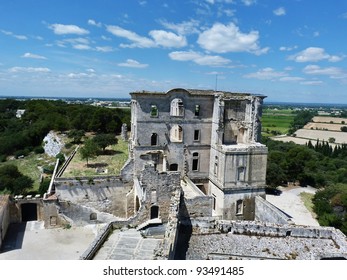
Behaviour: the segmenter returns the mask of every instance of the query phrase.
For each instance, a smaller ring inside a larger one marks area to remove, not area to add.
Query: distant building
[[[25,110],[23,109],[18,109],[16,112],[16,116],[17,118],[21,118],[22,116],[25,112]]]

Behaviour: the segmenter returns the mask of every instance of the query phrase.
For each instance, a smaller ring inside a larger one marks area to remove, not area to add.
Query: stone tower
[[[265,145],[260,144],[261,122],[260,124],[261,110],[264,96],[247,95],[233,95],[222,93],[215,94],[211,138],[210,167],[209,177],[210,181],[209,189],[214,201],[213,208],[215,215],[220,216],[224,219],[233,220],[253,220],[255,211],[255,196],[260,195],[264,196],[265,192],[266,169],[267,159],[267,149]]]

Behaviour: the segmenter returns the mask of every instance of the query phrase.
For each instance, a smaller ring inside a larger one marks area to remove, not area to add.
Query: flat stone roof
[[[189,242],[189,246],[186,257],[187,260],[220,259],[294,259],[301,260],[320,259],[326,257],[347,257],[347,253],[341,250],[334,240],[326,238],[313,238],[287,237],[250,236],[237,234],[228,233],[226,234],[218,234],[192,235]]]
[[[246,93],[239,92],[221,91],[210,90],[200,89],[192,89],[174,88],[176,89],[171,89],[166,92],[152,91],[145,91],[147,90],[132,92],[131,91],[130,95],[135,94],[140,94],[161,95],[166,95],[172,92],[186,92],[192,95],[214,96],[215,95],[221,94],[229,96],[238,96],[242,97],[249,96],[258,96],[263,98],[267,97],[266,96],[258,94]]]

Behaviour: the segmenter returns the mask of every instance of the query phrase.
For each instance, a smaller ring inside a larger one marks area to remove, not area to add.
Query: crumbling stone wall
[[[145,200],[141,202],[142,206],[148,211],[148,220],[150,217],[150,210],[152,206],[159,206],[159,215],[163,223],[167,223],[170,211],[171,198],[174,193],[176,189],[180,187],[180,174],[177,172],[163,172],[159,173],[153,165],[146,165],[140,175],[139,180],[142,187],[145,188]]]
[[[155,251],[156,259],[165,260],[172,260],[175,256],[176,246],[178,238],[179,228],[179,210],[182,192],[181,193],[181,189],[177,189],[174,196],[172,196],[169,215],[165,233],[164,238],[161,243],[159,248]]]

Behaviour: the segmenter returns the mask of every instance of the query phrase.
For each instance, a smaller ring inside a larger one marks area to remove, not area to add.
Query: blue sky
[[[143,90],[164,91],[177,87],[220,90],[238,92],[247,92],[266,95],[268,101],[299,102],[347,103],[347,1],[337,0],[199,0],[126,0],[67,0],[13,0],[0,2],[0,96],[40,96],[128,98],[131,91]]]

